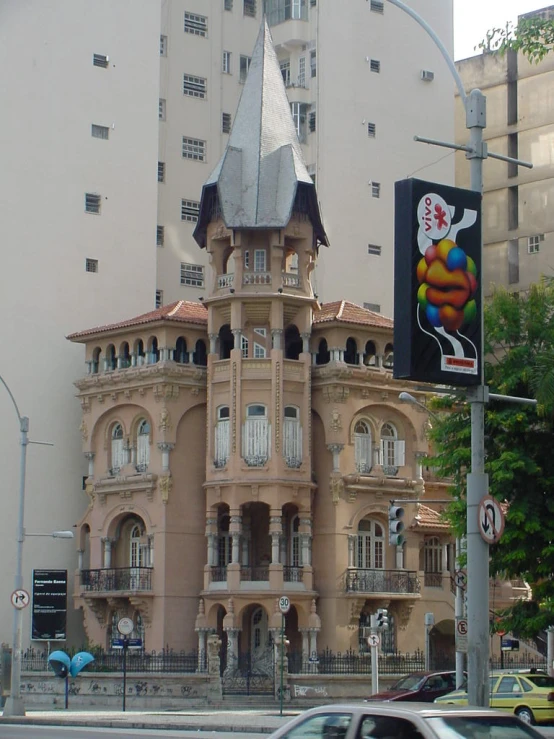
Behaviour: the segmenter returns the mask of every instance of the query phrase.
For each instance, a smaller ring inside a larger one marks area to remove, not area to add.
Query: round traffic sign
[[[23,609],[29,604],[30,600],[30,595],[26,590],[22,589],[18,589],[13,591],[10,597],[11,602],[14,607],[19,610]]]
[[[460,569],[455,571],[454,579],[455,581],[455,585],[463,589],[467,586],[467,573],[465,569]]]
[[[492,544],[498,541],[503,533],[505,522],[505,517],[500,505],[499,501],[491,496],[484,496],[479,503],[478,516],[478,523],[481,536],[487,544]]]
[[[380,636],[377,634],[370,634],[367,638],[368,645],[371,647],[378,647],[380,643]]]
[[[120,634],[127,636],[133,632],[134,628],[134,623],[131,618],[123,617],[118,622],[117,628]]]
[[[279,599],[279,609],[282,614],[285,614],[289,612],[290,608],[291,605],[290,600],[287,596],[281,596]]]
[[[466,619],[458,619],[456,623],[456,627],[457,633],[461,636],[466,636],[468,632],[468,623]]]

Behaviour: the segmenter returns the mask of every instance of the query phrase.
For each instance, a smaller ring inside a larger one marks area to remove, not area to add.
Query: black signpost
[[[33,569],[32,619],[31,636],[32,640],[51,641],[66,641],[67,601],[67,570],[49,570]]]

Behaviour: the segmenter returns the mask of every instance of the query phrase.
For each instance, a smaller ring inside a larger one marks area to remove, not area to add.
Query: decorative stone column
[[[309,353],[310,351],[310,346],[311,332],[306,332],[300,334],[303,344],[302,352],[305,353]]]
[[[232,555],[231,564],[240,564],[240,544],[242,528],[242,516],[238,515],[232,515],[230,518],[230,531],[232,538]]]
[[[217,352],[217,344],[218,334],[216,333],[210,333],[208,334],[209,340],[209,350],[210,354],[216,354]]]
[[[109,537],[102,537],[101,540],[104,546],[104,568],[111,568],[111,563],[112,547],[113,539]]]
[[[301,634],[302,642],[302,661],[307,661],[310,656],[309,633],[309,629],[303,628],[298,630]]]
[[[190,364],[194,364],[194,350],[192,350],[187,352],[188,356],[188,363]]]
[[[158,442],[158,448],[162,454],[162,473],[169,473],[169,453],[173,450],[175,445],[173,443],[165,442]]]
[[[83,549],[79,549],[77,550],[78,556],[78,568],[80,572],[83,568],[84,549],[83,551]]]
[[[355,552],[357,537],[356,535],[348,535],[348,567],[352,569],[355,565],[354,563],[355,561]]]
[[[242,351],[241,341],[242,333],[242,329],[240,328],[235,328],[231,330],[234,338],[234,349],[238,349]]]
[[[93,478],[94,476],[94,464],[95,452],[85,452],[84,455],[88,462],[88,477]]]
[[[319,629],[315,628],[310,628],[309,631],[310,652],[310,656],[314,657],[317,656],[317,636]]]
[[[287,561],[287,550],[286,548],[287,542],[286,538],[283,534],[280,539],[279,547],[280,549],[280,558],[279,556],[280,561],[284,566]]]
[[[149,562],[149,566],[153,568],[154,562],[154,534],[148,534],[147,536],[148,542]]]
[[[218,635],[211,633],[207,639],[207,656],[208,674],[219,676],[220,672],[220,650],[222,643]]]
[[[340,453],[344,448],[344,444],[330,444],[326,446],[331,453],[332,453],[333,457],[333,472],[340,472]]]
[[[217,527],[217,519],[206,517],[206,525],[205,534],[207,541],[207,565],[211,567],[217,566],[217,535],[216,531]]]
[[[279,515],[270,515],[270,519],[269,524],[272,544],[271,557],[271,565],[280,564],[280,540],[283,534],[282,517],[279,511]]]
[[[227,664],[225,670],[225,675],[232,675],[236,669],[238,661],[238,634],[240,630],[236,628],[225,628],[228,637],[227,648]]]
[[[282,348],[282,343],[283,329],[272,329],[271,332],[272,342],[272,346],[274,349],[281,350]]]
[[[205,665],[206,665],[207,639],[210,629],[206,627],[198,628],[196,630],[198,634],[198,661],[197,672],[204,672],[206,668]]]

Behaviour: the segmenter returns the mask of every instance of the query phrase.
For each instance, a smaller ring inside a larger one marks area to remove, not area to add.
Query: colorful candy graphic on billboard
[[[411,179],[396,183],[395,222],[395,358],[394,377],[465,386],[479,383],[481,367],[480,242],[480,218],[481,198],[479,193]]]

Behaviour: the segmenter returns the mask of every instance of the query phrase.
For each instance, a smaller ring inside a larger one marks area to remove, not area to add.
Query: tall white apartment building
[[[345,298],[391,317],[393,302],[393,182],[407,176],[453,183],[453,156],[413,140],[414,135],[450,140],[454,137],[454,87],[448,69],[430,38],[412,19],[383,0],[71,0],[3,0],[0,4],[1,117],[0,216],[1,247],[0,282],[1,334],[0,371],[31,424],[31,438],[53,442],[54,448],[29,446],[25,527],[30,534],[72,527],[89,503],[82,484],[88,470],[80,449],[87,422],[82,427],[72,382],[82,375],[83,351],[64,336],[88,326],[104,325],[178,299],[199,300],[205,293],[207,257],[193,239],[202,186],[224,151],[263,14],[267,14],[306,162],[315,180],[330,248],[324,247],[312,282],[321,302]],[[19,466],[18,423],[8,395],[0,386],[0,458],[2,462],[0,641],[11,641],[12,608],[9,601],[15,567]],[[32,568],[64,568],[72,578],[77,560],[75,543],[30,537],[25,540],[24,579],[30,589]],[[411,6],[428,20],[448,48],[452,49],[452,0],[409,0]],[[69,602],[69,630],[75,643],[81,634]],[[24,618],[24,641],[29,642],[29,612]]]
[[[22,415],[30,417],[30,439],[51,442],[54,447],[28,445],[25,514],[25,528],[29,534],[72,528],[89,503],[82,482],[88,468],[81,452],[81,434],[87,434],[86,422],[80,429],[81,415],[73,382],[82,374],[84,354],[64,337],[82,326],[115,321],[131,311],[143,312],[153,307],[155,286],[156,169],[157,165],[160,3],[153,0],[137,4],[134,0],[2,0],[0,7],[0,95],[2,110],[0,117],[0,373],[12,391]],[[19,477],[19,422],[7,392],[0,385],[0,456],[2,473],[0,531],[0,641],[11,643],[13,609],[9,601],[15,575]],[[24,586],[30,591],[32,568],[68,569],[71,585],[77,561],[75,541],[27,537],[24,544]],[[70,598],[69,628],[78,644],[82,637]],[[29,608],[24,611],[23,641],[30,643]]]
[[[452,185],[455,158],[441,149],[414,142],[414,135],[454,140],[453,79],[436,46],[412,18],[383,0],[162,0],[160,51],[160,106],[157,299],[166,303],[182,298],[195,301],[205,291],[206,255],[192,239],[202,186],[224,150],[264,10],[267,16],[288,93],[292,113],[310,172],[314,176],[330,246],[317,264],[314,285],[321,302],[347,297],[351,300],[392,317],[393,295],[393,243],[394,181],[411,175]],[[448,49],[452,47],[452,0],[413,0],[409,4],[430,23]]]

